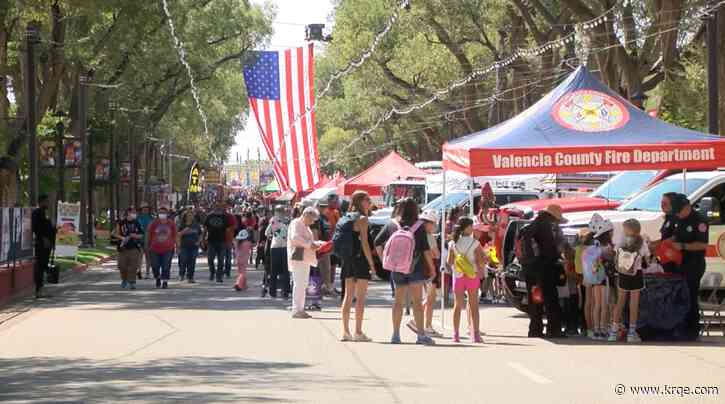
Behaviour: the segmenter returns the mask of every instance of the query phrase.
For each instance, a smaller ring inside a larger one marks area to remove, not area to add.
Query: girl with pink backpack
[[[391,277],[395,287],[395,299],[393,307],[393,334],[391,338],[391,344],[400,344],[400,326],[402,321],[403,309],[408,292],[411,296],[415,327],[409,326],[413,332],[417,334],[417,344],[428,345],[436,344],[424,331],[424,315],[422,302],[424,282],[435,277],[434,266],[426,231],[423,220],[419,220],[418,206],[413,198],[405,198],[400,205],[400,222],[396,223],[392,221],[386,225],[374,241],[376,245],[385,244],[383,255],[383,268],[391,272]]]

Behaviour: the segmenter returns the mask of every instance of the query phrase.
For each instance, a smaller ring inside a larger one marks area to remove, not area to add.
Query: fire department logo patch
[[[564,96],[556,103],[552,111],[552,116],[562,127],[583,132],[602,132],[614,130],[622,127],[630,120],[629,112],[623,103],[611,96],[594,90],[578,90]]]

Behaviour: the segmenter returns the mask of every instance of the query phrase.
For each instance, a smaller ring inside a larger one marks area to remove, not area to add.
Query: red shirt
[[[169,252],[173,252],[175,248],[177,231],[174,223],[171,219],[163,223],[157,219],[152,222],[149,227],[147,232],[149,236],[150,249],[158,254],[163,254]]]
[[[236,230],[238,226],[237,218],[233,214],[229,213],[225,213],[229,224],[225,233],[225,244],[231,244],[236,236]]]

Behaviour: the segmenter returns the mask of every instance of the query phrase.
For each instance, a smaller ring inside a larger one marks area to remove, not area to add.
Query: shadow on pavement
[[[373,381],[368,385],[358,379],[346,380],[313,373],[300,373],[300,370],[311,366],[303,363],[283,362],[263,362],[232,358],[204,357],[183,357],[142,362],[133,362],[109,360],[97,361],[80,358],[23,357],[12,359],[0,359],[0,401],[63,403],[67,402],[243,402],[291,402],[290,398],[265,393],[271,391],[286,392],[288,397],[309,386],[334,386],[338,388],[351,389],[372,387]],[[299,383],[302,377],[307,383]]]

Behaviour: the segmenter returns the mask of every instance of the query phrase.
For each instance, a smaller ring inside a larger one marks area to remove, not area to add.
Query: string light
[[[183,64],[187,72],[189,78],[190,88],[195,105],[203,123],[204,133],[205,137],[209,140],[208,119],[202,107],[198,89],[197,87],[192,69],[186,58],[186,53],[184,44],[177,35],[172,17],[169,10],[167,0],[162,0],[162,7],[166,17],[171,35],[181,63]],[[213,160],[218,160],[212,149],[211,141],[209,145],[209,150],[212,155]]]
[[[354,70],[363,65],[374,53],[384,38],[392,29],[399,18],[401,9],[405,9],[410,4],[409,0],[402,0],[395,9],[387,21],[384,27],[374,38],[370,46],[357,57],[348,63],[346,67],[336,72],[331,75],[322,91],[317,94],[315,98],[315,102],[310,106],[301,111],[295,115],[291,123],[287,126],[283,132],[284,139],[288,139],[292,128],[297,125],[301,118],[315,111],[318,104],[317,100],[326,96],[332,88],[332,84],[337,81],[348,75]],[[280,158],[281,148],[275,151],[276,158]]]
[[[609,14],[616,10],[616,5],[596,18],[576,24],[576,31],[558,39],[539,46],[523,50],[518,50],[506,59],[494,63],[483,69],[479,69],[451,84],[443,90],[438,90],[427,100],[404,109],[392,108],[386,113],[380,116],[374,124],[348,143],[330,160],[321,166],[325,167],[338,160],[340,156],[362,139],[366,139],[384,123],[395,115],[406,115],[423,108],[438,100],[445,95],[476,78],[484,75],[496,69],[507,67],[523,56],[538,56],[551,49],[559,49],[569,43],[576,41],[576,35],[583,35],[585,31],[589,31],[609,21]],[[690,17],[694,19],[701,18],[708,15],[725,3],[724,0],[699,12],[700,17]],[[617,44],[609,47],[598,48],[597,51],[604,50],[622,45]],[[659,33],[675,30],[681,28],[677,27]],[[586,51],[591,52],[592,48]]]

